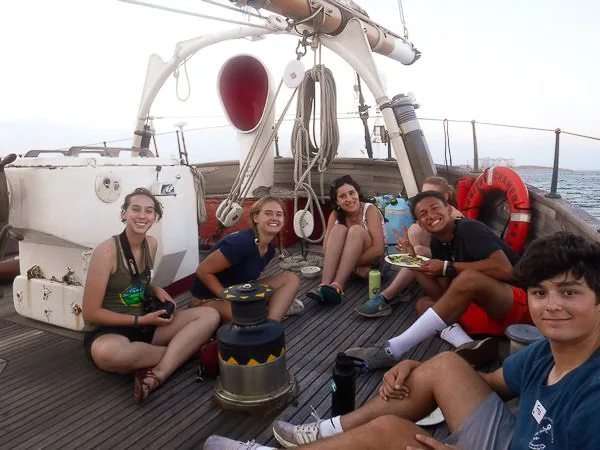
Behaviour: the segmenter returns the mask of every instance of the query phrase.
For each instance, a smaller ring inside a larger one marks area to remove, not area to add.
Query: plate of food
[[[442,423],[445,419],[439,407],[427,416],[414,423],[419,426],[431,426],[436,425]]]
[[[429,258],[419,255],[413,256],[409,254],[401,254],[392,254],[385,257],[385,261],[393,265],[406,268],[415,268],[421,266],[421,262],[430,260]]]

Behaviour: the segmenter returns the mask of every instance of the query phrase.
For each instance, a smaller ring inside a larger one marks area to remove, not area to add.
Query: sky
[[[600,14],[600,1],[517,0],[403,0],[404,13],[411,41],[423,53],[421,59],[409,67],[377,55],[376,61],[385,78],[389,96],[412,91],[421,107],[417,110],[435,162],[444,162],[443,124],[424,118],[471,120],[563,130],[600,138],[600,125],[596,111],[600,102],[600,59],[596,58],[600,32],[596,22]],[[177,42],[233,26],[111,0],[4,0],[0,2],[0,48],[2,59],[0,74],[0,154],[25,151],[31,148],[59,148],[130,137],[134,125],[149,55],[154,52],[168,60]],[[188,63],[190,100],[179,102],[173,77],[165,84],[152,109],[158,132],[174,131],[176,122],[186,121],[186,128],[226,124],[215,88],[218,71],[225,60],[237,52],[254,53],[267,64],[276,85],[287,62],[295,57],[297,38],[277,35],[258,42],[236,41],[202,51]],[[514,158],[518,164],[552,165],[555,133],[477,126],[480,156]],[[220,157],[235,159],[235,131],[221,128],[187,136],[189,150],[194,161],[206,161]],[[600,170],[600,142],[562,135],[561,140],[561,167]],[[357,103],[353,90],[354,74],[344,62],[330,52],[323,51],[323,60],[335,73],[338,89],[338,112],[356,111]],[[359,0],[372,19],[395,31],[401,33],[397,0]],[[471,125],[450,123],[450,143],[454,163],[464,163],[472,158]],[[348,156],[360,155],[364,143],[359,120],[341,121],[342,144]],[[198,0],[164,0],[163,5],[244,20],[239,14],[231,14]],[[176,141],[170,135],[159,140],[162,154],[175,151]],[[282,153],[289,152],[289,122],[285,123],[281,131]],[[184,75],[180,77],[180,93],[187,92]],[[292,92],[284,91],[278,105],[282,105]],[[303,60],[307,68],[313,63],[311,54]],[[215,145],[224,149],[215,153]]]

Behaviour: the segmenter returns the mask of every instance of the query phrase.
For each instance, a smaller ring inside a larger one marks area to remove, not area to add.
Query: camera
[[[149,313],[161,310],[165,310],[165,313],[161,314],[159,317],[167,319],[170,318],[174,311],[175,307],[174,303],[170,301],[161,302],[156,296],[152,294],[146,293],[143,304],[144,312]]]

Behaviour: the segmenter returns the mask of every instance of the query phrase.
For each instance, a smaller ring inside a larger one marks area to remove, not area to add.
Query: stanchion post
[[[557,192],[557,186],[559,166],[559,158],[560,136],[561,131],[558,127],[555,131],[555,148],[553,169],[552,176],[551,186],[550,191],[545,197],[552,198],[562,198]]]
[[[277,159],[281,158],[279,150],[278,139],[278,135],[276,135],[274,139],[275,147],[275,158]]]
[[[391,140],[388,133],[387,129],[384,128],[385,138],[385,142],[387,146],[387,161],[391,161],[395,159],[392,156],[392,151],[391,144],[392,146]]]
[[[479,166],[478,155],[478,146],[476,132],[476,122],[477,121],[473,120],[471,122],[472,126],[473,144],[473,153],[474,157],[473,170],[475,172],[480,172]]]

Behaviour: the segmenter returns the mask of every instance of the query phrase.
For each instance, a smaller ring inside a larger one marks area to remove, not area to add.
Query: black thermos
[[[347,414],[355,409],[356,364],[356,358],[348,356],[343,353],[338,353],[333,370],[332,387],[332,409],[331,413],[332,417]]]

